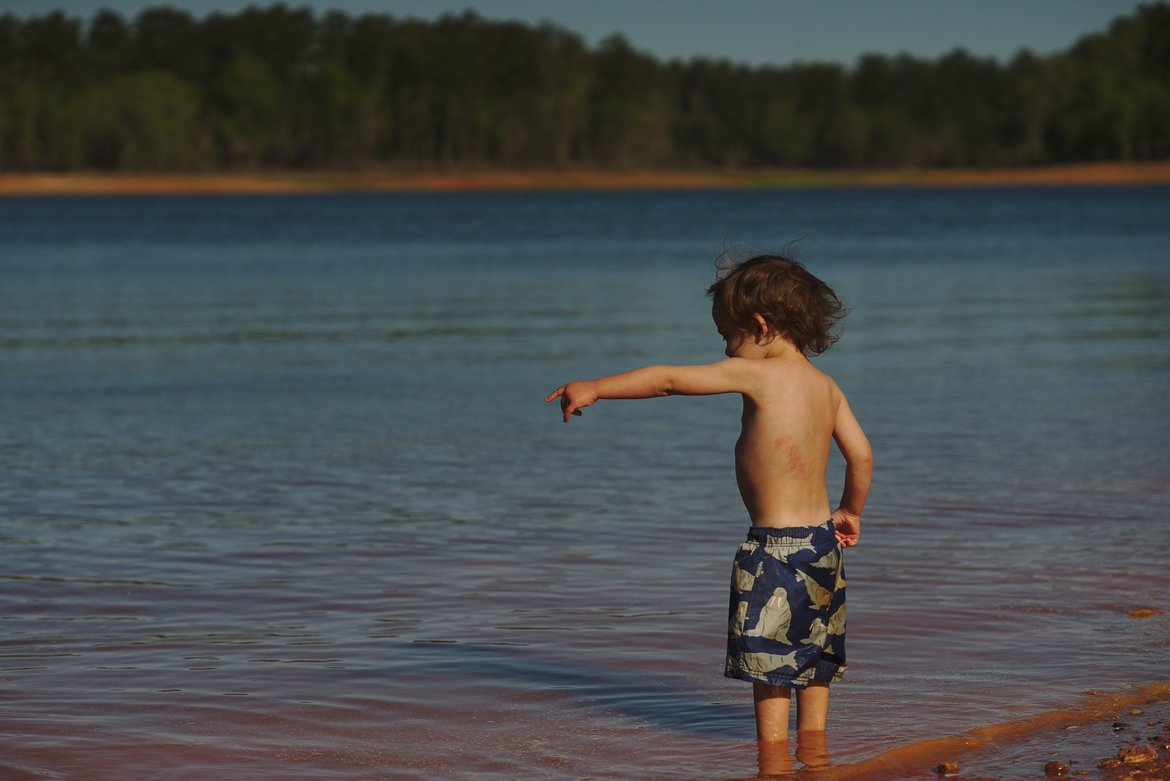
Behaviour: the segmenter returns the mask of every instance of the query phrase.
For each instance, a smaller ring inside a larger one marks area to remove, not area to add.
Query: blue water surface
[[[0,556],[0,683],[5,691],[4,729],[18,738],[0,750],[0,768],[110,779],[162,769],[171,777],[432,778],[439,772],[491,777],[733,777],[754,772],[747,687],[720,678],[729,558],[746,522],[730,468],[739,401],[729,397],[601,403],[567,427],[542,399],[557,384],[650,363],[704,363],[722,357],[704,293],[719,255],[789,248],[851,306],[841,342],[817,362],[838,380],[876,448],[877,472],[860,547],[849,552],[849,675],[833,696],[832,761],[853,762],[891,746],[1066,705],[1088,688],[1117,692],[1166,676],[1170,631],[1164,616],[1137,622],[1125,614],[1136,607],[1170,607],[1166,526],[1170,487],[1170,187],[1136,187],[579,192],[243,196],[12,198],[0,200]],[[840,491],[840,463],[833,461],[829,493]]]

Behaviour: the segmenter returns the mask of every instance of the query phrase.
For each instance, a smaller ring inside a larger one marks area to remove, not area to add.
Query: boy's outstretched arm
[[[845,460],[845,482],[838,508],[832,514],[839,542],[846,547],[856,545],[859,537],[861,516],[871,485],[873,465],[872,449],[860,425],[853,414],[846,399],[842,396],[836,414],[833,436]]]
[[[696,366],[676,366],[654,365],[592,380],[571,382],[557,388],[546,397],[545,402],[551,402],[559,398],[564,422],[568,422],[571,415],[582,415],[581,410],[601,399],[637,399],[673,395],[706,395],[746,391],[754,375],[746,359],[730,358],[713,364]]]

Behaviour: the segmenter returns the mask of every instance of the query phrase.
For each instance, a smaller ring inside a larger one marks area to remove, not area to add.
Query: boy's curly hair
[[[834,327],[848,312],[831,287],[805,269],[799,262],[782,255],[760,255],[739,263],[728,261],[721,267],[719,278],[707,289],[715,310],[725,315],[741,330],[751,333],[758,327],[753,315],[760,314],[767,324],[806,355],[820,355],[839,339]]]

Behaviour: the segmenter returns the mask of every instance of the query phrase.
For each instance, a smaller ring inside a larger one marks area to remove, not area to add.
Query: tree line
[[[401,166],[797,167],[917,166],[1013,166],[1102,160],[1139,161],[1170,158],[1170,3],[1144,5],[1059,53],[1041,56],[1022,50],[1006,63],[956,50],[936,59],[868,54],[849,67],[825,63],[752,66],[710,59],[659,61],[615,34],[591,49],[578,34],[559,27],[487,20],[471,12],[426,21],[373,14],[324,13],[278,4],[200,18],[170,7],[150,7],[129,20],[107,9],[84,21],[58,11],[26,18],[0,14],[0,170],[200,171],[242,169],[336,169]]]

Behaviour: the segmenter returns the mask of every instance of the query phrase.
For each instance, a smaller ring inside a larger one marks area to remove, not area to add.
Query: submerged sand
[[[548,169],[514,171],[494,170],[406,170],[297,172],[281,171],[172,174],[132,174],[89,172],[0,174],[0,195],[275,193],[593,189],[674,189],[824,186],[1038,186],[1170,183],[1170,161],[1138,164],[1106,163],[1003,169],[911,169],[816,171],[812,170],[648,170]]]
[[[1144,686],[1123,694],[1085,693],[1081,702],[1065,710],[1056,710],[1013,722],[997,724],[960,734],[901,746],[856,764],[816,769],[815,778],[828,780],[865,779],[938,778],[950,781],[987,781],[1015,778],[1055,778],[1106,781],[1170,781],[1170,681]]]

